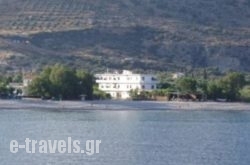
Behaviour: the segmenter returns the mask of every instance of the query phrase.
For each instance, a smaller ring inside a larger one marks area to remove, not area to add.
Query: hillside
[[[91,0],[45,0],[41,1],[37,0],[0,0],[0,66],[1,70],[17,70],[21,68],[30,69],[38,69],[45,65],[57,62],[62,62],[68,65],[85,68],[94,71],[104,70],[106,68],[153,70],[180,70],[207,67],[217,67],[224,71],[230,69],[237,70],[250,71],[250,48],[250,1],[246,0],[198,0]]]

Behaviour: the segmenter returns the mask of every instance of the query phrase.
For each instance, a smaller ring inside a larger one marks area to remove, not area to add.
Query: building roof
[[[153,74],[145,74],[133,73],[132,71],[128,70],[122,70],[122,72],[117,72],[119,71],[112,72],[100,73],[96,74],[96,76],[103,75],[110,76],[119,75],[119,76],[123,75],[127,76],[128,75],[141,75],[139,76],[144,75],[148,75],[153,76]]]

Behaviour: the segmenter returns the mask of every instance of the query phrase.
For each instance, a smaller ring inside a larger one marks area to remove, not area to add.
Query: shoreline
[[[172,110],[178,111],[185,110],[197,110],[217,111],[221,110],[228,111],[250,111],[250,103],[239,103],[217,102],[177,102],[149,101],[125,101],[115,100],[93,101],[47,101],[35,99],[24,99],[22,100],[0,100],[0,110],[56,110],[60,111],[81,110],[93,110],[114,111],[118,111],[141,110],[159,110],[163,111]]]

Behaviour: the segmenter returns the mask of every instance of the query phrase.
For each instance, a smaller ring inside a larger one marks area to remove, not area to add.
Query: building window
[[[146,86],[142,85],[142,89],[145,89],[145,87]]]
[[[145,79],[145,77],[142,77],[143,82]]]
[[[158,80],[154,77],[151,78],[152,81],[155,81]]]
[[[155,89],[155,86],[153,85],[152,84],[151,89]]]

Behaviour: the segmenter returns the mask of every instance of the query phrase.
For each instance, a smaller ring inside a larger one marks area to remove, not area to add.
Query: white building
[[[9,83],[8,87],[14,88],[16,90],[13,92],[18,92],[16,91],[21,90],[22,92],[21,96],[26,96],[27,94],[27,89],[28,85],[32,82],[32,76],[30,75],[23,75],[23,82],[21,83]]]
[[[99,89],[105,92],[110,94],[112,98],[119,99],[126,99],[130,98],[129,92],[132,90],[138,90],[138,92],[143,91],[151,91],[157,88],[157,83],[158,83],[156,78],[154,75],[144,74],[135,74],[130,71],[124,69],[122,73],[115,72],[117,73],[111,73],[97,74],[95,75],[96,79],[96,83],[99,85]]]
[[[186,75],[183,73],[179,72],[178,73],[174,73],[173,72],[172,79],[178,79],[184,77]]]

